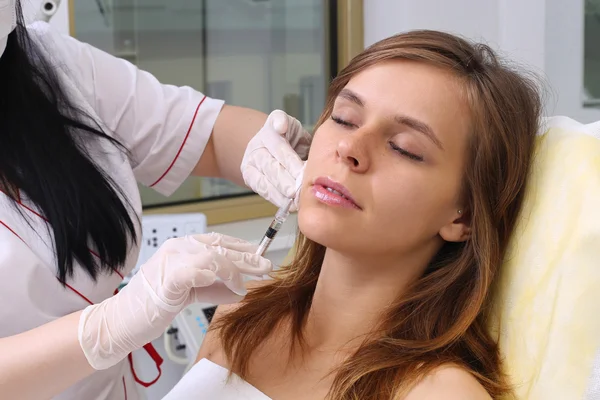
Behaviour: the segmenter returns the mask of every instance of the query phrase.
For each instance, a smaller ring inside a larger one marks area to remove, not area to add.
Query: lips
[[[314,180],[313,189],[316,197],[321,201],[328,204],[349,208],[362,209],[354,199],[348,189],[341,184],[327,177],[321,177]]]

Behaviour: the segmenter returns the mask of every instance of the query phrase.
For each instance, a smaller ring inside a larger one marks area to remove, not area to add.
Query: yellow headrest
[[[491,330],[498,334],[506,368],[516,386],[518,400],[581,399],[586,391],[596,352],[600,347],[600,140],[590,135],[585,126],[568,119],[560,117],[548,120],[548,129],[545,134],[538,137],[535,160],[522,214],[501,272],[495,306],[501,321]]]

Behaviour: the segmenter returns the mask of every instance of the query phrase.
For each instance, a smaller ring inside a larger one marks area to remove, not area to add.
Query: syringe
[[[278,209],[273,220],[269,226],[265,234],[259,244],[256,254],[263,256],[266,252],[268,248],[279,231],[281,227],[289,215],[289,211],[295,200],[290,199],[288,203]]]

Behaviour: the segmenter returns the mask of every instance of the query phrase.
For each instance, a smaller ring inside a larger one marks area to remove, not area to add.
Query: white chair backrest
[[[506,369],[516,387],[518,400],[583,399],[589,386],[596,353],[600,347],[600,138],[600,125],[583,125],[564,117],[546,119],[547,129],[538,138],[537,148],[523,211],[499,278],[495,309],[498,319],[492,328],[498,335]]]

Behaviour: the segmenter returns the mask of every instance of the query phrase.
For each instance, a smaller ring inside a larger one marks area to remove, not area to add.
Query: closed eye
[[[393,150],[397,152],[403,156],[407,157],[415,161],[421,162],[424,160],[423,157],[407,151],[393,143],[394,142],[390,142],[390,145]]]
[[[345,127],[355,127],[355,125],[338,117],[331,115],[331,119],[336,123]]]

